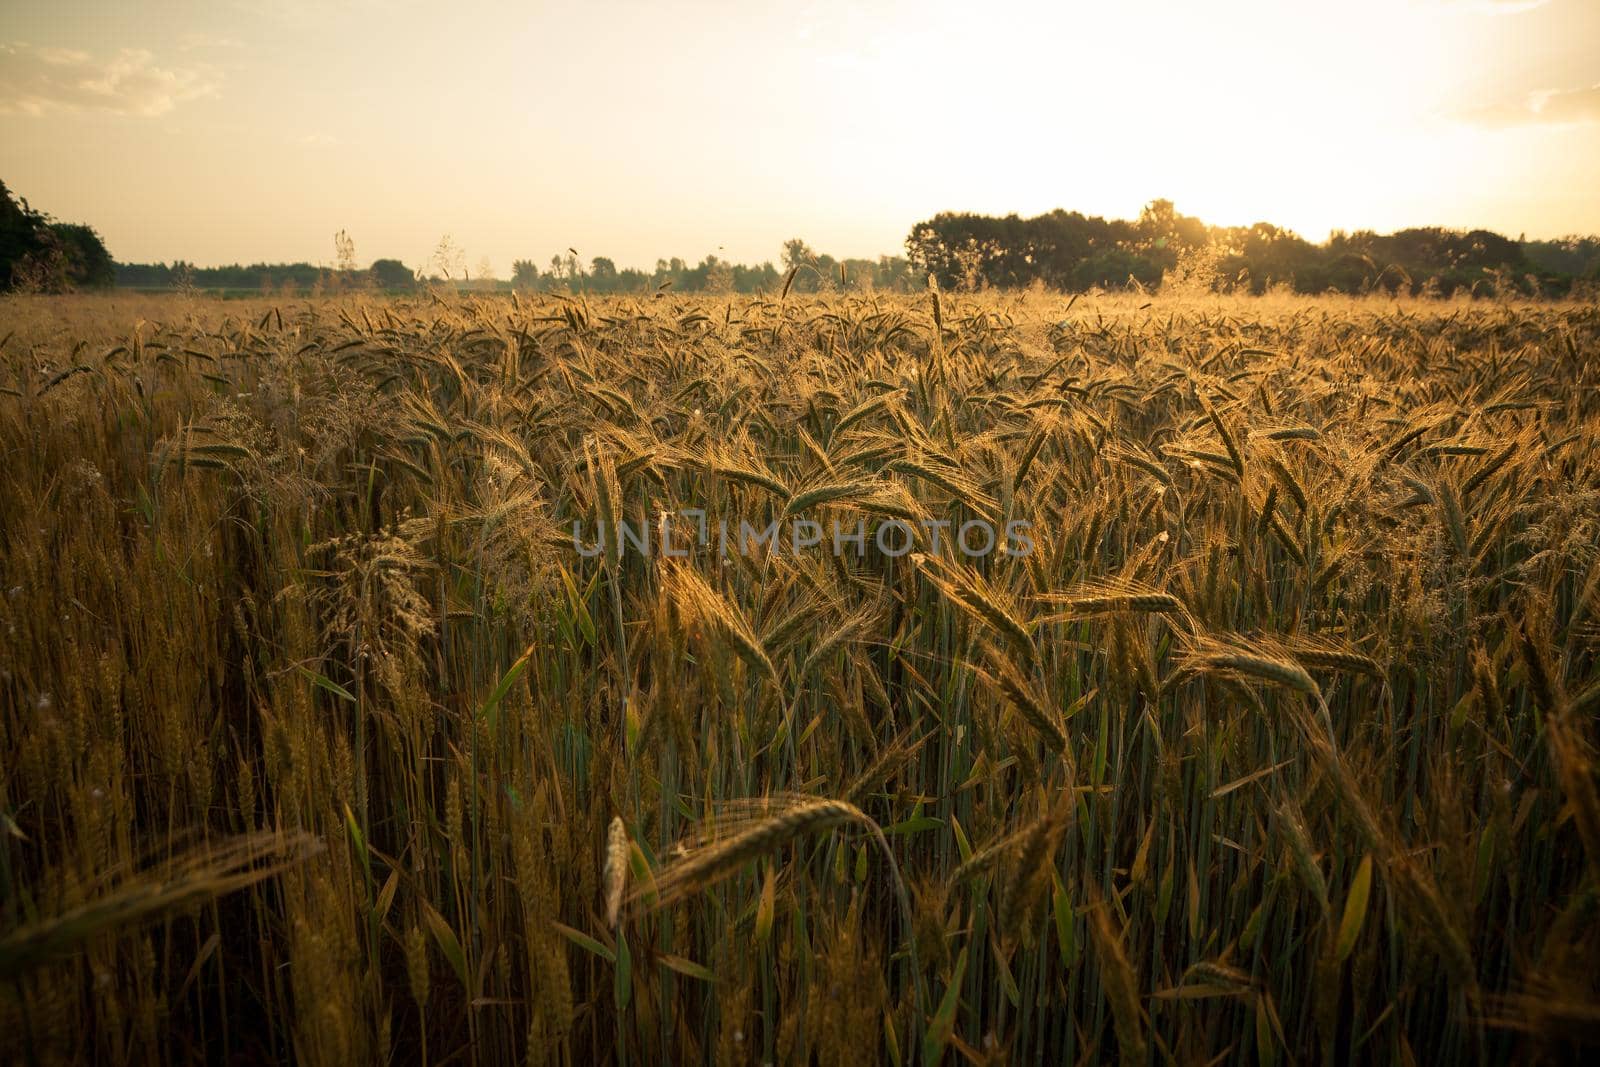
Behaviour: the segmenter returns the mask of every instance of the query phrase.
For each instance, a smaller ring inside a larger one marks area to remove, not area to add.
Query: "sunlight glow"
[[[797,235],[844,256],[898,253],[911,224],[942,210],[1034,214],[1058,208],[1126,218],[1157,196],[1218,224],[1273,221],[1319,240],[1330,229],[1440,224],[1546,235],[1600,227],[1600,201],[1563,191],[1600,186],[1600,114],[1588,115],[1600,6],[1574,1],[1484,4],[1463,0],[1359,0],[1335,6],[1243,0],[1205,5],[1159,0],[1127,4],[1016,2],[976,9],[953,0],[861,6],[826,0],[769,8],[714,1],[659,6],[626,0],[548,9],[488,0],[452,4],[179,4],[158,21],[105,1],[61,4],[71,17],[9,10],[0,33],[0,170],[12,187],[58,215],[96,219],[119,258],[199,260],[326,258],[330,233],[348,228],[364,255],[424,256],[443,232],[499,269],[572,246],[634,265],[713,251],[750,262],[776,257],[781,240]],[[1564,93],[1559,126],[1526,102],[1539,93]]]

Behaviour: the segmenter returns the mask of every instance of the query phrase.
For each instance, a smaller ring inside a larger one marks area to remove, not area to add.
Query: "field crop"
[[[0,310],[0,1045],[15,1062],[927,1063],[1480,1062],[1566,1058],[1600,1032],[1600,812],[1593,752],[1600,701],[1600,309],[1582,305],[1265,298],[799,297],[775,299],[349,298],[307,302],[14,298]],[[1023,522],[1031,551],[965,552],[957,534]],[[777,522],[780,538],[748,545],[717,529]],[[887,552],[875,534],[891,522],[914,540]],[[795,545],[794,521],[816,522],[819,542]]]

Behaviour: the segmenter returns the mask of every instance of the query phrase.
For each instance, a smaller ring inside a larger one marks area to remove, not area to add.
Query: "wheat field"
[[[18,1062],[730,1064],[1561,1062],[1600,1033],[1600,807],[1593,752],[1600,698],[1600,310],[1592,305],[1330,299],[949,294],[587,300],[438,294],[409,299],[6,298],[0,311],[0,1058]],[[858,543],[726,545],[715,527],[805,520],[869,531]],[[967,553],[955,534],[970,524],[1025,523],[1030,551]],[[596,532],[627,523],[642,542],[692,509],[709,517],[673,554]],[[893,522],[915,541],[887,552],[872,533]]]

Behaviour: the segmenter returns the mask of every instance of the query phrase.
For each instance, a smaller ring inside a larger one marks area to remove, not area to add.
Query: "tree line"
[[[751,267],[709,254],[693,267],[681,258],[658,259],[653,272],[617,267],[609,257],[593,257],[585,267],[575,249],[553,257],[543,272],[532,260],[516,260],[510,284],[512,288],[545,291],[612,293],[636,293],[665,290],[719,293],[772,293],[786,284],[795,292],[877,289],[906,290],[922,282],[905,257],[839,258],[815,251],[801,238],[785,241],[779,267],[768,261]]]
[[[232,265],[213,267],[199,267],[185,261],[151,264],[119,263],[115,265],[115,285],[127,288],[159,290],[192,288],[209,290],[318,292],[361,289],[404,290],[414,288],[417,282],[416,273],[397,259],[379,259],[366,269],[330,267],[308,263]]]
[[[116,263],[92,226],[59,222],[16,197],[0,181],[0,288],[44,292],[117,285],[130,288],[324,292],[357,289],[403,291],[431,283],[472,290],[639,294],[653,292],[754,293],[917,289],[930,277],[949,289],[1042,287],[1063,292],[1178,286],[1213,291],[1261,293],[1275,287],[1308,294],[1381,292],[1447,296],[1458,292],[1560,296],[1600,282],[1600,237],[1578,236],[1542,241],[1514,240],[1490,231],[1415,227],[1384,235],[1370,231],[1336,232],[1319,245],[1270,222],[1223,228],[1180,213],[1170,200],[1151,201],[1135,220],[1111,219],[1058,209],[1033,218],[944,212],[911,228],[904,256],[837,259],[796,238],[784,243],[779,264],[744,265],[709,254],[693,265],[680,258],[659,259],[652,271],[618,267],[610,257],[581,258],[575,248],[553,256],[542,270],[532,259],[516,260],[510,279],[496,280],[484,262],[474,278],[447,235],[425,269],[415,271],[396,258],[380,258],[364,269],[356,267],[353,241],[343,232],[335,236],[336,266],[301,263],[199,267],[185,261],[152,264]]]
[[[31,207],[26,199],[18,198],[0,180],[0,290],[58,292],[79,288],[104,287],[115,283],[115,270],[111,257],[98,233],[88,225],[61,222]]]
[[[948,212],[914,225],[906,241],[913,272],[934,276],[943,287],[1012,288],[1035,285],[1066,292],[1137,287],[1149,289],[1176,282],[1209,290],[1260,293],[1277,286],[1308,294],[1384,292],[1447,296],[1462,290],[1477,294],[1565,295],[1577,284],[1600,281],[1600,237],[1572,237],[1547,241],[1514,240],[1487,230],[1462,231],[1435,227],[1411,228],[1384,235],[1370,231],[1336,232],[1320,245],[1270,223],[1220,228],[1180,213],[1169,199],[1149,203],[1136,220],[1109,219],[1061,210],[1029,218]]]
[[[463,290],[620,294],[642,294],[661,291],[752,294],[777,291],[787,282],[797,292],[880,289],[905,290],[924,283],[904,257],[883,256],[876,259],[840,258],[816,252],[803,240],[786,241],[779,266],[769,261],[750,266],[708,254],[695,265],[680,258],[659,259],[652,271],[618,267],[613,259],[599,255],[586,261],[574,250],[554,256],[543,270],[532,259],[515,260],[510,279],[496,279],[481,269],[475,272],[441,261],[437,254],[425,269],[415,270],[394,259],[380,259],[364,270],[348,266],[330,268],[307,263],[234,265],[205,268],[181,261],[170,264],[116,264],[116,285],[142,289],[163,289],[339,291],[366,287],[399,292],[423,285],[448,285]]]

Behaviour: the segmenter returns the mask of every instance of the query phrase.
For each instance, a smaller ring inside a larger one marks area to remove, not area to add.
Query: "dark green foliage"
[[[114,267],[110,255],[98,233],[91,226],[56,222],[47,215],[32,209],[26,200],[17,198],[0,181],[0,289],[25,289],[33,291],[58,292],[81,288],[107,287],[115,283]]]
[[[1600,277],[1600,239],[1575,237],[1551,242],[1518,242],[1486,230],[1458,231],[1436,227],[1412,228],[1384,236],[1371,231],[1334,234],[1321,246],[1267,222],[1235,227],[1209,226],[1197,218],[1178,213],[1170,200],[1155,200],[1132,222],[1058,210],[1029,219],[946,212],[913,227],[905,243],[911,265],[917,272],[933,274],[944,287],[1015,287],[1038,283],[1063,291],[1157,285],[1188,255],[1197,255],[1208,267],[1205,286],[1220,291],[1261,292],[1281,284],[1301,293],[1388,291],[1447,296],[1461,289],[1478,296],[1505,293],[1564,295],[1574,280]]]
[[[1552,240],[1522,242],[1522,247],[1529,260],[1541,271],[1600,281],[1600,237],[1574,235]]]
[[[102,239],[91,226],[80,224],[51,223],[49,227],[60,253],[68,288],[105,288],[113,286],[116,280],[115,265]]]
[[[0,287],[10,288],[15,267],[44,251],[44,228],[40,216],[30,208],[25,200],[15,199],[4,184],[0,181]]]
[[[357,289],[372,285],[384,290],[407,290],[415,285],[415,275],[400,260],[379,258],[368,270],[337,270],[308,263],[233,265],[202,268],[178,259],[171,264],[115,264],[116,284],[125,288],[154,289],[182,288],[187,285],[209,290],[249,290],[256,291],[332,289]]]
[[[544,272],[532,259],[515,259],[508,282],[478,281],[464,283],[468,288],[601,294],[641,294],[661,291],[753,294],[778,292],[788,268],[799,266],[793,290],[806,293],[872,290],[906,291],[922,285],[923,275],[914,273],[905,258],[884,256],[875,260],[832,257],[814,252],[799,239],[786,242],[783,271],[767,261],[753,267],[709,255],[695,266],[678,257],[658,260],[652,272],[618,267],[610,257],[594,256],[586,269],[576,254],[555,255]],[[379,259],[368,272],[342,272],[306,263],[237,265],[201,268],[180,260],[167,264],[114,264],[115,283],[124,287],[146,289],[180,288],[188,284],[203,290],[298,290],[355,288],[367,281],[388,292],[413,289],[418,277],[398,259]]]
[[[370,271],[374,284],[380,288],[388,290],[401,290],[413,288],[415,282],[415,277],[412,271],[397,259],[378,259],[372,265]]]

